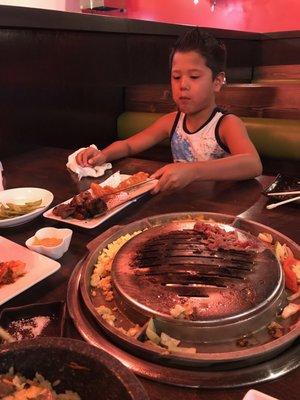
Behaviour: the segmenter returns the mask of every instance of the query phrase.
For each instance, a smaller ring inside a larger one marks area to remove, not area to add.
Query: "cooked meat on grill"
[[[229,250],[257,250],[257,244],[249,239],[244,240],[240,240],[237,235],[236,231],[230,231],[228,232],[221,228],[217,225],[208,224],[201,221],[197,221],[194,226],[194,230],[198,232],[202,232],[205,236],[207,241],[207,247],[211,250],[216,250],[220,249]]]
[[[82,220],[88,218],[98,215],[104,214],[108,210],[107,205],[101,198],[97,197],[93,197],[89,191],[85,191],[73,197],[71,201],[67,204],[63,204],[56,206],[53,210],[53,214],[59,216],[63,219],[65,219],[71,216],[76,219]]]

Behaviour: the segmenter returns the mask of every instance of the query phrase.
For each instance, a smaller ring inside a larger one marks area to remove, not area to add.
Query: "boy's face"
[[[191,51],[187,52],[176,52],[173,58],[171,74],[171,82],[173,98],[180,111],[189,114],[193,114],[202,110],[215,104],[215,92],[218,92],[221,88],[224,78],[224,73],[219,74],[213,81],[212,69],[208,68],[203,57],[195,51]]]

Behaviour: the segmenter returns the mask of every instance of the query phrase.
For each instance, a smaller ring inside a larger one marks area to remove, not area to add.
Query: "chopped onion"
[[[288,301],[292,301],[295,300],[300,297],[300,288],[297,292],[288,297],[287,296]]]
[[[300,309],[300,304],[290,303],[284,309],[281,315],[282,318],[285,319],[286,319],[298,312]]]
[[[178,346],[180,344],[180,340],[173,338],[166,334],[167,333],[162,332],[161,335],[161,344],[167,347],[168,347],[169,350],[173,349],[173,348]]]
[[[263,232],[265,233],[259,233],[258,238],[263,241],[267,243],[271,243],[270,244],[273,242],[273,238],[271,234],[267,233]]]
[[[160,336],[157,335],[153,319],[151,318],[148,323],[146,331],[146,335],[150,341],[151,341],[156,344],[159,344],[161,340]]]

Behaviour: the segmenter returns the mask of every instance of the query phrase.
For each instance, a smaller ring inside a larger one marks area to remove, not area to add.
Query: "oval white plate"
[[[8,202],[19,204],[23,204],[26,202],[38,201],[36,200],[42,199],[42,203],[39,208],[27,214],[7,219],[0,219],[0,228],[7,227],[11,227],[23,224],[32,220],[44,212],[49,206],[53,200],[53,195],[50,191],[43,189],[39,188],[27,187],[22,188],[18,188],[6,190],[0,192],[0,203],[6,204]]]
[[[48,210],[43,214],[45,218],[51,219],[78,226],[84,228],[91,229],[96,227],[136,201],[144,194],[151,190],[153,187],[153,182],[151,181],[147,186],[146,182],[145,185],[137,188],[131,191],[127,201],[119,205],[112,208],[108,211],[101,215],[96,216],[88,219],[80,220],[70,217],[63,219],[60,217],[53,214],[54,207]],[[120,174],[120,172],[118,171],[103,182],[102,181],[101,186],[109,185],[110,186],[115,187],[122,181],[131,176],[130,175]],[[60,204],[65,204],[69,203],[73,199],[71,198]]]

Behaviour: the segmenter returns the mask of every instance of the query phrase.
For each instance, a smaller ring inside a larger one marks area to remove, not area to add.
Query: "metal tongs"
[[[148,184],[148,183],[153,181],[157,181],[157,179],[155,178],[150,178],[146,180],[132,185],[125,188],[120,189],[113,191],[108,194],[106,194],[103,196],[102,197],[114,195],[123,192],[129,192],[132,190],[144,185]]]

